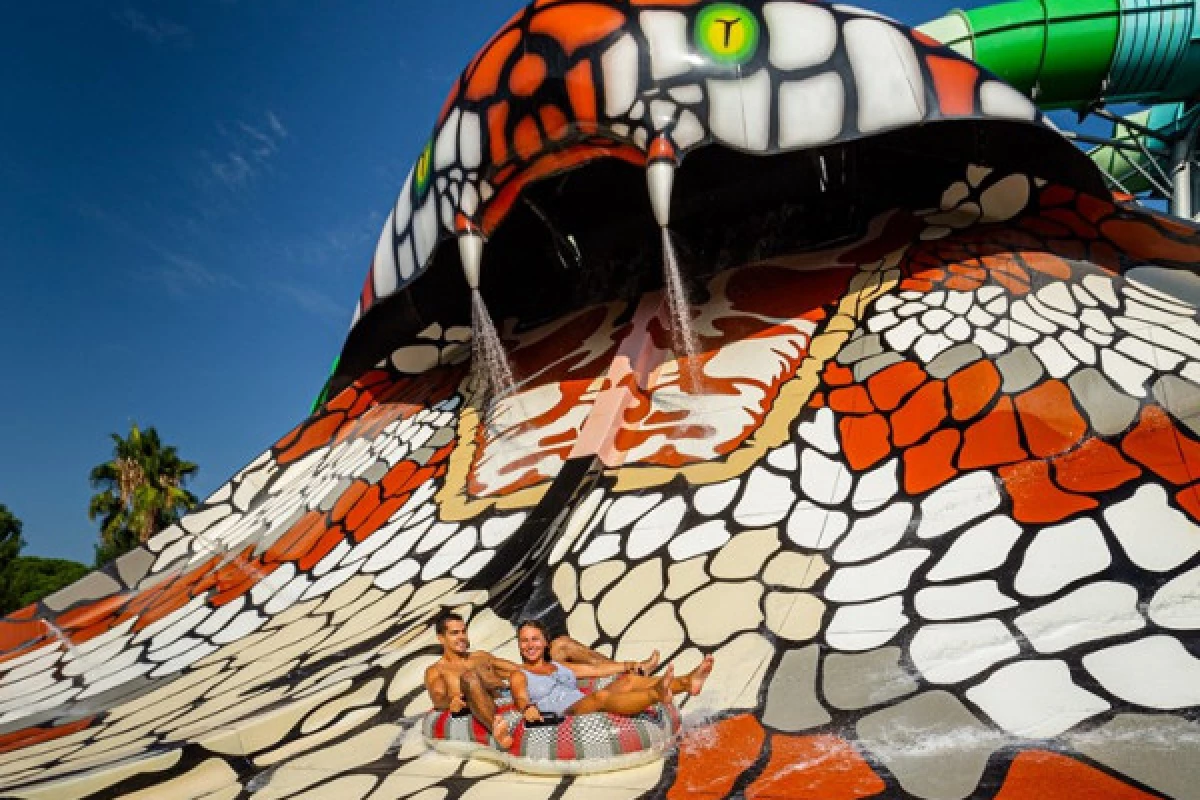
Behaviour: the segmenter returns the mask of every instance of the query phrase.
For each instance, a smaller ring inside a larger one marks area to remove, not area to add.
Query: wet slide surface
[[[945,191],[946,209],[923,218],[900,211],[878,221],[871,239],[798,265],[755,265],[716,276],[698,319],[705,355],[699,365],[678,364],[664,347],[659,296],[647,295],[637,308],[597,307],[509,339],[515,368],[538,384],[504,401],[483,426],[472,404],[461,331],[434,331],[330,402],[173,529],[52,601],[56,613],[23,613],[4,621],[0,781],[16,797],[133,791],[291,796],[307,791],[376,797],[488,795],[520,783],[527,796],[564,796],[966,797],[980,790],[1005,797],[1190,795],[1199,730],[1194,720],[1200,556],[1196,309],[1103,267],[1193,259],[1195,234],[1168,220],[1138,216],[1027,178],[974,171]],[[412,723],[428,706],[420,675],[436,654],[428,620],[446,605],[471,611],[474,644],[512,653],[512,624],[492,609],[499,576],[525,580],[545,575],[574,635],[626,659],[658,647],[684,670],[714,651],[718,667],[705,692],[682,703],[688,724],[678,752],[664,764],[591,779],[534,779],[426,753]],[[599,473],[585,493],[573,451],[612,391],[627,397]],[[564,497],[561,517],[536,527],[551,546],[529,561],[530,513],[551,496]],[[1003,221],[971,223],[975,206]]]
[[[787,252],[758,248],[738,263],[691,271],[695,357],[680,358],[663,292],[653,288],[524,319],[497,312],[501,337],[520,386],[510,395],[488,401],[471,369],[471,329],[435,322],[389,343],[379,365],[356,374],[345,387],[177,525],[138,550],[38,605],[0,621],[0,795],[17,796],[488,798],[968,798],[1196,797],[1200,785],[1200,238],[1194,228],[1027,170],[944,163],[910,184],[885,173],[873,186],[897,199],[870,213],[853,236]],[[676,749],[662,763],[573,779],[526,776],[429,752],[420,736],[424,669],[438,657],[431,618],[446,607],[468,615],[473,645],[515,658],[514,621],[533,613],[620,660],[659,650],[683,672],[715,653],[716,667],[702,693],[680,701],[685,728]],[[424,219],[455,230],[455,215],[439,211],[438,159],[432,144],[394,211],[360,303],[360,332],[413,277],[384,245],[432,247]],[[948,53],[923,55],[929,102],[920,113],[975,114],[975,99],[1027,101]],[[847,37],[852,29],[916,53],[933,47],[895,25],[782,1],[736,12],[762,14],[768,35],[787,14],[827,13]],[[595,12],[603,37],[568,42],[576,59],[625,51],[624,19]],[[888,78],[850,68],[857,45],[825,55],[857,103]],[[1002,129],[966,127],[931,142],[948,150]],[[565,3],[525,12],[523,32],[541,12],[627,4]],[[727,231],[749,231],[739,208],[726,215]],[[516,61],[503,61],[508,90],[535,88],[512,82]],[[579,162],[597,158],[594,140],[572,153]],[[715,104],[709,127],[730,130]],[[563,150],[538,139],[561,168]],[[520,184],[521,169],[491,173]]]

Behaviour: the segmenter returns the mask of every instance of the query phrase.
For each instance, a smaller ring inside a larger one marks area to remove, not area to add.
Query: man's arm
[[[460,693],[451,689],[444,673],[436,665],[432,665],[425,671],[425,686],[431,697],[434,709],[441,711],[448,710],[456,714],[465,707],[465,701]]]
[[[502,679],[510,682],[515,674],[521,674],[521,667],[515,663],[489,653],[486,655],[489,662],[496,673]]]

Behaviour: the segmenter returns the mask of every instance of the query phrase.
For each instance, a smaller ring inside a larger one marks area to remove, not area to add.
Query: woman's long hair
[[[541,622],[535,619],[528,619],[523,621],[518,626],[517,631],[518,637],[523,629],[528,628],[533,628],[537,630],[541,633],[546,644],[543,655],[544,660],[548,663],[553,663],[550,646],[550,637],[546,626]]]

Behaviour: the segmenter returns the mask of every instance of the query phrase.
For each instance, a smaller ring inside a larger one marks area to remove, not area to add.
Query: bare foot
[[[652,653],[650,657],[638,663],[638,673],[644,676],[650,676],[660,663],[660,655],[659,650],[655,649]]]
[[[695,695],[699,694],[713,669],[714,663],[714,658],[711,654],[704,657],[700,665],[687,676],[688,684],[687,692],[691,695]]]
[[[509,729],[508,725],[504,718],[500,716],[496,716],[492,728],[492,735],[501,749],[508,750],[513,745],[513,736]]]
[[[661,693],[660,703],[669,704],[673,702],[673,695],[672,684],[674,680],[674,666],[668,666],[660,683]]]

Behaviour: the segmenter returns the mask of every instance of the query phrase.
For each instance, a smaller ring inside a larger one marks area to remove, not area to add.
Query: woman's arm
[[[528,680],[523,670],[515,669],[510,675],[509,680],[514,706],[521,711],[527,721],[532,722],[537,722],[542,720],[540,712],[536,705],[531,699],[528,689]]]

